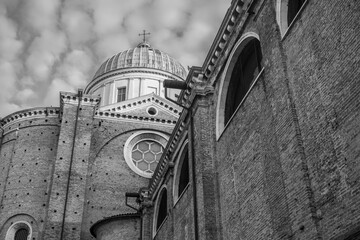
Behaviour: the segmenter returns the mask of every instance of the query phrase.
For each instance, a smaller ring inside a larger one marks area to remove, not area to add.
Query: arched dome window
[[[220,84],[220,94],[217,106],[217,138],[219,138],[225,127],[245,100],[251,89],[255,81],[259,77],[262,70],[261,62],[262,60],[262,54],[258,35],[254,33],[247,33],[240,39],[234,47],[226,64],[223,78]]]
[[[280,27],[281,34],[283,37],[286,33],[288,29],[292,24],[294,21],[296,17],[307,1],[308,0],[277,0],[277,20]]]

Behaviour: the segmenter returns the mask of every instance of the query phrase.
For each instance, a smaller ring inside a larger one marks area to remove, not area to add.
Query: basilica
[[[338,1],[288,0],[233,0],[202,64],[186,69],[177,60],[144,39],[138,45],[109,57],[97,70],[84,88],[74,92],[64,92],[59,89],[59,107],[40,107],[22,110],[3,117],[0,121],[0,240],[114,240],[272,240],[291,239],[360,240],[360,37],[360,4],[355,0]]]

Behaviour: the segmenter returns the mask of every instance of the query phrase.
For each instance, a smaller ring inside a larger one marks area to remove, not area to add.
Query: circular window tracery
[[[135,172],[140,175],[144,177],[150,178],[154,172],[160,159],[166,145],[168,138],[166,135],[153,131],[139,131],[131,136],[126,142],[124,148],[124,156],[127,163],[130,168]]]
[[[133,148],[132,153],[132,160],[136,167],[143,171],[147,173],[153,174],[156,168],[157,164],[160,159],[163,152],[163,147],[157,142],[150,140],[144,140],[146,141],[141,141],[136,144]]]

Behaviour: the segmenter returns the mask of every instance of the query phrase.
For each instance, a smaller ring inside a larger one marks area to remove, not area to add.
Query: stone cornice
[[[59,113],[60,111],[59,107],[39,107],[35,108],[32,108],[19,111],[11,114],[1,119],[0,124],[2,129],[9,125],[17,122],[31,119],[36,118],[55,117],[59,117]]]
[[[96,112],[95,113],[95,118],[110,120],[115,120],[131,122],[145,122],[148,124],[159,124],[164,126],[165,127],[173,127],[176,123],[177,121],[170,120],[168,119],[164,119],[152,117],[147,117],[132,115],[125,114],[113,112],[105,111],[98,111]]]
[[[65,103],[76,104],[80,101],[82,106],[83,105],[95,106],[98,105],[100,103],[100,99],[102,99],[98,96],[90,95],[85,94],[81,96],[79,96],[79,93],[64,92],[60,92],[60,102],[61,106]]]
[[[140,104],[141,105],[149,103],[154,103],[165,109],[173,115],[177,117],[179,116],[182,109],[171,102],[153,93],[150,94],[131,99],[104,107],[100,107],[100,111],[106,112],[104,111],[117,112],[126,111],[137,108]]]
[[[150,181],[148,189],[149,189],[149,194],[150,198],[152,198],[156,192],[156,191],[161,184],[161,180],[162,180],[169,167],[171,167],[171,164],[170,160],[175,150],[177,143],[180,139],[181,136],[186,126],[185,124],[185,120],[188,114],[188,111],[183,111],[175,126],[173,131],[162,156],[152,177]]]
[[[237,32],[240,27],[244,24],[249,15],[253,14],[254,7],[258,0],[233,0],[231,5],[226,14],[216,36],[205,60],[202,67],[202,72],[203,70],[205,80],[209,79],[217,65],[219,64],[219,60],[223,54],[226,47],[229,43],[229,40],[233,38],[231,36]]]

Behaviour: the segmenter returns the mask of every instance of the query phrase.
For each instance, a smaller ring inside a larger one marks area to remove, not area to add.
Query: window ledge
[[[252,83],[249,89],[244,97],[230,118],[227,122],[226,124],[217,138],[217,141],[219,141],[225,131],[232,121],[232,120],[243,104],[254,87],[260,78],[263,73],[265,68],[263,67],[255,79]]]
[[[300,9],[297,13],[292,21],[288,26],[284,33],[283,35],[282,33],[281,41],[283,41],[289,33],[291,29],[301,14],[306,5],[307,5],[308,1],[309,0],[306,0],[303,4]]]

